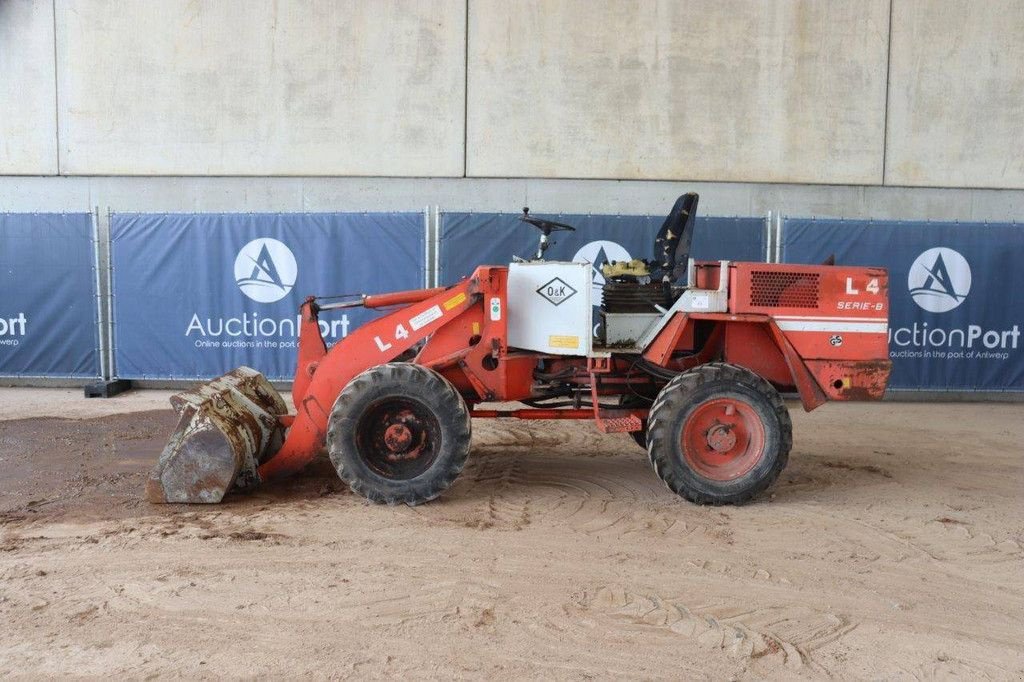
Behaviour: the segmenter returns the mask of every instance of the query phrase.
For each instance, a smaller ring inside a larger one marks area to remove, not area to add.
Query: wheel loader
[[[646,451],[655,472],[673,492],[697,504],[742,504],[768,489],[785,467],[792,444],[792,424],[780,392],[795,392],[807,412],[826,402],[881,399],[889,377],[887,272],[881,268],[690,260],[689,253],[698,196],[681,195],[658,232],[653,259],[600,264],[605,283],[596,302],[592,284],[595,264],[544,260],[551,235],[573,227],[524,213],[520,219],[541,231],[535,257],[499,266],[482,266],[453,286],[352,297],[343,301],[309,296],[302,305],[297,364],[292,389],[293,411],[260,373],[245,366],[171,400],[181,419],[147,484],[146,495],[151,502],[217,503],[231,490],[243,490],[300,470],[325,449],[339,476],[355,492],[376,503],[417,505],[439,497],[461,472],[470,453],[472,418],[591,420],[604,433],[628,433]],[[320,332],[319,317],[350,306],[389,310],[328,348]]]

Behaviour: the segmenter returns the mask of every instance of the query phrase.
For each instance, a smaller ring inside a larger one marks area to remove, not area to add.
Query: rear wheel
[[[339,475],[354,491],[377,503],[416,505],[436,498],[449,487],[464,467],[470,448],[470,415],[463,399],[446,379],[428,368],[408,363],[390,363],[369,369],[352,380],[337,398],[330,417],[327,442],[330,457]]]
[[[788,412],[780,396],[768,382],[746,369],[723,363],[711,363],[680,374],[665,386],[652,407],[648,427],[648,453],[656,472],[673,492],[699,504],[738,504],[748,501],[769,487],[785,467],[792,444],[792,426]]]

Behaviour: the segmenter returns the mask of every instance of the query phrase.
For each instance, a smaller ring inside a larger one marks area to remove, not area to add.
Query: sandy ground
[[[474,451],[465,473],[442,500],[417,508],[372,507],[343,488],[325,459],[297,478],[216,507],[152,507],[138,499],[145,476],[174,423],[164,391],[86,402],[76,392],[0,391],[6,419],[0,427],[0,676],[234,677],[251,676],[662,678],[921,678],[1020,679],[1024,671],[1024,405],[879,404],[829,405],[810,415],[793,408],[796,443],[790,465],[769,497],[742,508],[700,508],[676,498],[657,480],[641,450],[624,435],[601,435],[585,422],[474,422]]]

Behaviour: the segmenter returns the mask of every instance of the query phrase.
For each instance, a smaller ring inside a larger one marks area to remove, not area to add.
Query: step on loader
[[[647,453],[657,475],[677,494],[697,504],[745,503],[769,487],[785,467],[792,443],[792,422],[779,392],[795,392],[808,412],[828,401],[881,399],[892,367],[888,355],[888,275],[881,268],[736,262],[694,262],[688,257],[698,196],[689,193],[678,199],[657,236],[653,260],[600,264],[605,283],[594,301],[594,264],[543,260],[552,233],[574,228],[524,213],[521,219],[541,231],[535,258],[498,266],[482,266],[454,286],[356,297],[336,302],[309,296],[302,305],[297,365],[292,388],[293,412],[260,373],[245,366],[171,400],[181,419],[147,484],[146,495],[151,502],[215,503],[233,489],[243,490],[298,471],[326,449],[338,474],[355,492],[377,503],[416,505],[439,497],[462,471],[470,452],[472,418],[563,419],[592,420],[600,431],[629,433]],[[359,328],[328,349],[321,334],[319,316],[353,306],[392,310]],[[496,409],[489,403],[520,403]]]

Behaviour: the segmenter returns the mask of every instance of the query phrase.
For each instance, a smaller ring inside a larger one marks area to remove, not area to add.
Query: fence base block
[[[94,398],[98,397],[105,398],[110,398],[126,391],[130,390],[132,385],[130,380],[120,379],[114,380],[101,381],[84,386],[84,396],[87,398]]]

